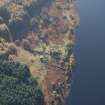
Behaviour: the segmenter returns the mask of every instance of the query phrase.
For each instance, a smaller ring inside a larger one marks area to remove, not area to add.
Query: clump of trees
[[[17,49],[15,45],[16,44],[10,44],[8,47],[7,52],[6,50],[6,54],[9,56],[10,55],[16,55],[17,57]]]
[[[38,85],[37,81],[31,77],[30,72],[27,66],[19,63],[17,63],[9,59],[5,54],[1,54],[0,57],[0,105],[44,105],[43,94],[41,90]]]
[[[24,34],[28,31],[28,26],[30,17],[28,13],[26,12],[28,11],[25,11],[23,6],[18,4],[12,3],[11,3],[9,7],[10,8],[11,18],[9,20],[8,25],[11,31],[12,35],[15,35],[15,39],[20,38],[22,38]]]
[[[4,6],[1,6],[0,9],[0,17],[2,17],[6,23],[7,23],[10,17],[10,13],[8,9]]]
[[[4,19],[4,23],[8,26],[8,28],[10,31],[12,35],[15,40],[18,39],[24,38],[27,33],[30,29],[35,29],[35,27],[37,31],[38,27],[38,23],[37,25],[36,22],[32,23],[34,21],[33,18],[34,17],[40,16],[40,13],[43,6],[45,6],[46,2],[52,1],[50,0],[46,0],[48,1],[42,0],[9,0],[9,1],[5,3],[6,4],[2,6],[0,3],[0,16]]]
[[[32,50],[31,47],[31,42],[30,44],[29,40],[25,39],[23,39],[21,44],[22,48],[24,48],[26,50],[31,51]]]

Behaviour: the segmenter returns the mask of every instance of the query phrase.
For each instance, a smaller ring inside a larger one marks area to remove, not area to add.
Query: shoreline
[[[62,76],[58,78],[62,80],[59,81],[58,83],[53,83],[54,86],[55,85],[59,84],[59,85],[54,87],[58,88],[56,91],[55,89],[50,91],[53,91],[49,94],[52,94],[52,92],[54,96],[52,97],[51,95],[51,97],[55,99],[51,99],[53,102],[54,103],[50,105],[62,105],[66,102],[64,101],[66,97],[70,94],[71,88],[71,77],[70,77],[72,74],[72,68],[73,70],[72,66],[73,66],[75,62],[74,55],[72,54],[67,56],[70,57],[69,60],[69,64],[68,64],[64,66],[65,68],[64,72],[63,70],[64,77],[63,77]],[[75,41],[74,36],[74,31],[79,25],[79,18],[76,12],[75,5],[76,7],[75,2],[74,0],[72,3],[73,4],[68,5],[70,6],[70,8],[66,10],[66,9],[61,12],[65,12],[65,16],[66,16],[69,22],[70,22],[68,27],[69,27],[67,32],[65,33],[64,34],[65,38],[64,36],[65,44],[64,42],[64,47],[66,47],[65,45],[69,44],[68,43],[69,40],[70,42],[69,41],[71,48],[72,48],[75,42],[73,41]],[[57,78],[57,77],[53,75],[51,79],[50,77],[49,79],[48,77],[47,80],[53,80],[51,81],[50,82],[52,82],[54,80],[52,79],[53,78]],[[49,99],[50,96],[46,97],[48,98],[48,99],[44,99],[48,101],[48,102],[45,103],[49,103],[50,100]],[[59,95],[58,89],[61,89],[61,93]],[[47,75],[49,76],[52,75],[52,73],[51,75],[49,71]],[[62,72],[62,68],[61,70],[60,68],[59,73]],[[51,88],[52,84],[51,84],[49,84]],[[49,82],[50,81],[47,81],[48,84]],[[53,70],[55,69],[53,69],[52,72],[54,72]],[[62,85],[63,85],[65,86],[62,87]],[[59,99],[60,103],[58,101]],[[70,68],[67,67],[69,66]],[[48,87],[47,88],[49,91]],[[62,78],[64,79],[62,79],[60,78]],[[61,86],[59,86],[60,84]],[[58,47],[59,49],[59,46]],[[59,66],[59,63],[58,64]],[[62,82],[63,81],[65,82]]]

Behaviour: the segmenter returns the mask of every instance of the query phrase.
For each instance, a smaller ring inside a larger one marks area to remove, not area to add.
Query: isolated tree
[[[5,7],[7,6],[4,6],[0,7],[0,17],[2,17],[7,24],[10,17],[10,13],[9,10]]]
[[[13,39],[10,31],[9,28],[4,22],[3,18],[0,18],[0,37],[2,37],[9,41],[12,41]]]

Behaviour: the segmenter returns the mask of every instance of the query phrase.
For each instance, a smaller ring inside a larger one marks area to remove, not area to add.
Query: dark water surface
[[[72,93],[69,97],[66,105],[105,105],[105,0],[77,0],[77,4],[80,17],[81,20],[80,25],[76,33],[76,40],[75,53],[77,64],[76,70],[73,74],[73,78]]]

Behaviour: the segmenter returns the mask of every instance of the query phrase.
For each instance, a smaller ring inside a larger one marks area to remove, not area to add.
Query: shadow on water
[[[73,74],[73,81],[72,88],[72,92],[67,101],[66,105],[105,105],[105,10],[105,0],[77,0],[77,4],[80,17],[81,20],[80,25],[76,32],[76,43],[74,53],[75,51],[76,60],[78,64],[77,65],[76,70]]]

